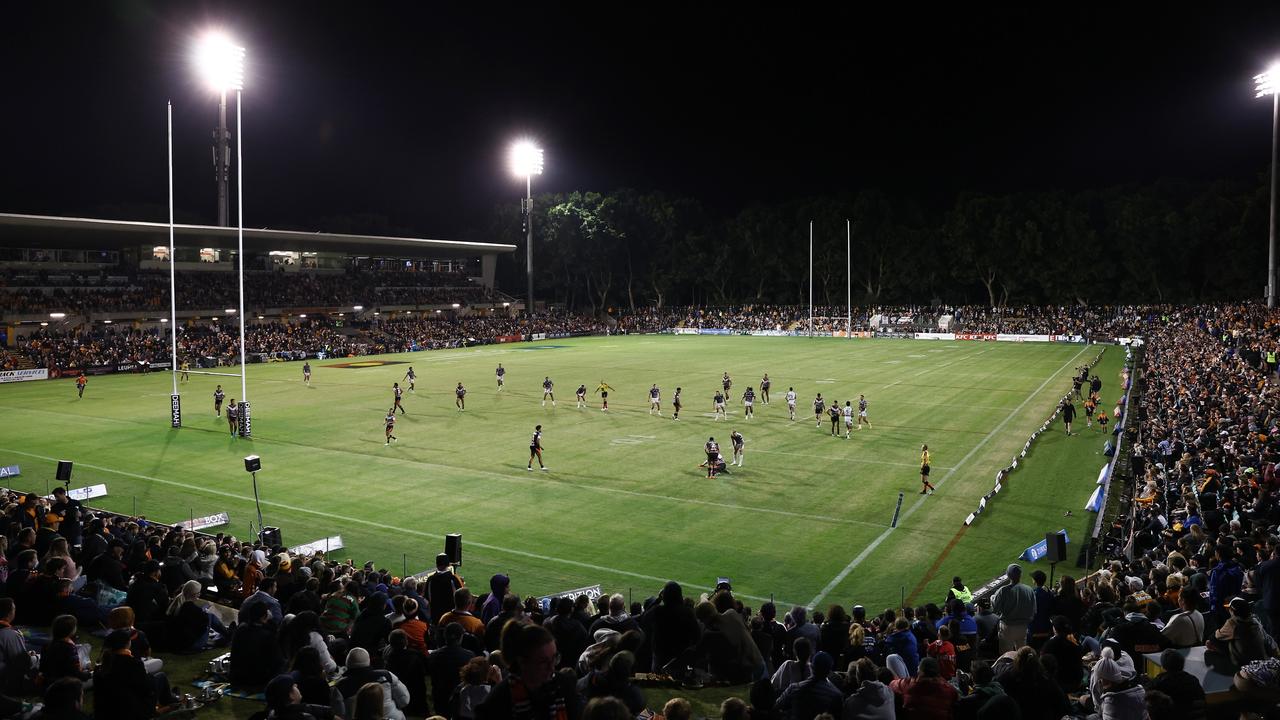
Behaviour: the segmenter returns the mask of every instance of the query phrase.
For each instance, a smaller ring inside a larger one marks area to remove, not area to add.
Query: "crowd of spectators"
[[[369,306],[467,304],[500,301],[503,297],[471,282],[464,273],[410,272],[352,272],[337,274],[257,271],[245,273],[245,304],[258,309],[349,307],[358,304]],[[0,285],[0,306],[5,312],[20,313],[62,312],[74,315],[95,312],[157,312],[169,309],[169,274],[161,271],[138,271],[127,275],[21,274],[10,271]],[[178,310],[216,310],[237,305],[239,296],[236,274],[228,272],[178,272],[176,282]]]

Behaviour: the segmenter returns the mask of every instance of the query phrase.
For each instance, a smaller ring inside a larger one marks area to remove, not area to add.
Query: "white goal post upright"
[[[242,105],[242,87],[237,86],[236,91],[236,133],[237,204],[238,226],[238,249],[237,253],[239,294],[240,374],[242,388],[239,409],[239,432],[242,437],[251,437],[250,407],[247,398],[244,289],[243,198],[242,150],[243,146]],[[243,49],[240,49],[241,58],[243,58]]]
[[[808,337],[813,338],[813,221],[811,220],[809,224],[809,307]]]
[[[846,219],[847,239],[847,246],[846,250],[847,266],[846,270],[847,276],[847,307],[846,330],[846,339],[852,339],[851,320],[852,315],[851,288],[851,220]]]
[[[168,197],[169,211],[169,252],[171,313],[169,322],[171,333],[171,371],[172,383],[171,406],[171,426],[175,428],[181,427],[181,414],[180,395],[178,391],[178,358],[176,350],[176,291],[173,183],[173,142],[172,119],[172,104],[170,100],[167,104]]]

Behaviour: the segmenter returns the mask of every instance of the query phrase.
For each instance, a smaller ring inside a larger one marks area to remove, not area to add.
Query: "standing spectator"
[[[476,655],[461,646],[465,632],[459,623],[451,623],[444,628],[445,646],[429,653],[427,665],[431,677],[432,693],[432,703],[437,713],[450,718],[451,714],[449,698],[458,681],[460,670]]]
[[[571,597],[562,597],[554,600],[555,615],[545,620],[543,624],[553,636],[560,651],[561,657],[557,668],[571,667],[590,643],[588,632],[574,612],[575,603]],[[669,661],[667,646],[654,637],[654,648],[655,670],[659,670]],[[655,628],[660,628],[662,625],[655,616],[653,622]],[[693,611],[686,609],[691,620]],[[654,612],[655,608],[644,616],[647,617]],[[688,647],[682,645],[681,652]],[[695,619],[693,629],[697,630]]]
[[[1015,563],[1009,565],[1006,571],[1007,583],[996,591],[992,599],[992,610],[999,618],[999,649],[1002,653],[1017,649],[1026,643],[1028,625],[1036,611],[1036,599],[1034,591],[1029,587],[1021,583],[1022,567]]]
[[[423,716],[430,715],[427,693],[427,665],[424,653],[411,647],[409,639],[402,627],[391,632],[384,655],[384,667],[398,678],[408,690],[410,699],[404,710],[406,714]],[[422,622],[414,618],[415,622]]]
[[[491,592],[481,608],[480,618],[486,625],[495,617],[502,612],[504,599],[508,593],[510,585],[510,578],[503,574],[496,574],[490,578]]]
[[[684,601],[682,587],[674,581],[667,581],[659,595],[659,601],[645,612],[638,621],[650,642],[655,672],[663,672],[665,667],[674,660],[680,658],[697,643],[700,629],[692,610]],[[557,635],[557,643],[562,649],[562,654],[568,650],[568,646],[563,645],[557,630],[553,628],[552,632]],[[585,630],[582,634],[584,642],[586,635]]]
[[[469,589],[461,587],[454,592],[453,599],[453,610],[443,615],[438,622],[442,625],[446,625],[457,622],[466,632],[478,638],[483,638],[484,632],[484,625],[482,621],[473,615],[474,603],[474,598]]]
[[[440,553],[436,558],[436,569],[426,579],[428,605],[431,615],[431,624],[436,627],[444,627],[440,620],[454,608],[455,592],[464,586],[462,580],[453,571],[448,554]]]

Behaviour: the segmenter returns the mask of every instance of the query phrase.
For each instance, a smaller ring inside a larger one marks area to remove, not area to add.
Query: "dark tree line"
[[[1266,177],[1255,184],[1167,182],[1081,192],[963,193],[945,210],[929,210],[908,199],[873,190],[750,207],[728,218],[711,212],[696,199],[630,190],[544,194],[534,197],[534,260],[538,298],[581,310],[698,304],[805,303],[808,296],[808,222],[814,221],[814,301],[821,304],[843,305],[846,294],[846,219],[851,236],[854,303],[1040,304],[1220,301],[1259,297],[1265,284],[1269,208]],[[473,238],[517,244],[520,251],[499,261],[499,286],[523,296],[525,242],[518,203],[500,206]]]

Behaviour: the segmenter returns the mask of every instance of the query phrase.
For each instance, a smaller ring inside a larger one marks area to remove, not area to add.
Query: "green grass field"
[[[1081,509],[1103,462],[1104,435],[1087,430],[1068,439],[1057,425],[1041,438],[990,509],[965,531],[961,522],[1070,386],[1070,372],[1102,351],[1101,346],[744,337],[634,336],[551,341],[371,358],[399,364],[352,368],[331,367],[341,361],[315,361],[312,387],[302,383],[300,362],[249,366],[254,439],[233,439],[211,409],[214,384],[222,382],[229,398],[239,396],[239,379],[196,376],[182,385],[185,428],[169,429],[169,374],[93,377],[82,400],[70,380],[0,385],[0,463],[23,466],[14,488],[45,491],[59,457],[76,461],[74,487],[105,482],[111,494],[93,504],[166,522],[228,510],[233,523],[224,530],[245,536],[255,515],[251,482],[241,458],[258,453],[264,466],[258,477],[266,524],[280,526],[290,546],[340,533],[348,546],[337,555],[411,574],[428,568],[448,532],[464,533],[464,576],[483,589],[492,572],[509,572],[516,592],[538,595],[597,583],[643,600],[670,578],[704,591],[725,575],[750,602],[772,597],[785,604],[861,603],[873,609],[897,604],[901,592],[922,602],[939,599],[955,573],[976,588],[1047,531],[1068,529],[1072,556],[1092,516]],[[874,427],[837,440],[815,427],[810,405],[815,392],[842,401],[866,394]],[[702,443],[714,434],[728,455],[728,435],[736,427],[747,437],[745,467],[711,481],[700,468]],[[397,427],[398,444],[384,446],[382,419],[410,363],[420,376]],[[603,379],[613,386],[610,412],[574,408],[573,389],[583,382],[592,390]],[[757,403],[755,420],[744,420],[738,397],[766,371],[773,381],[772,404]],[[1097,369],[1107,409],[1116,399],[1123,349],[1111,348]],[[711,397],[726,369],[735,381],[728,423],[710,420]],[[543,424],[547,473],[526,472],[528,438],[535,424]],[[919,496],[918,459],[921,442],[931,446],[937,494]],[[663,418],[648,415],[646,392],[653,381],[663,389]],[[539,405],[544,374],[556,381],[558,408]],[[670,420],[670,396],[677,385],[685,388],[682,421]],[[790,422],[782,399],[789,385],[799,393],[798,422]],[[452,388],[460,380],[469,388],[466,412],[455,411]],[[506,391],[496,392],[492,372],[499,361],[508,369]],[[899,491],[906,493],[899,527],[888,529]]]

